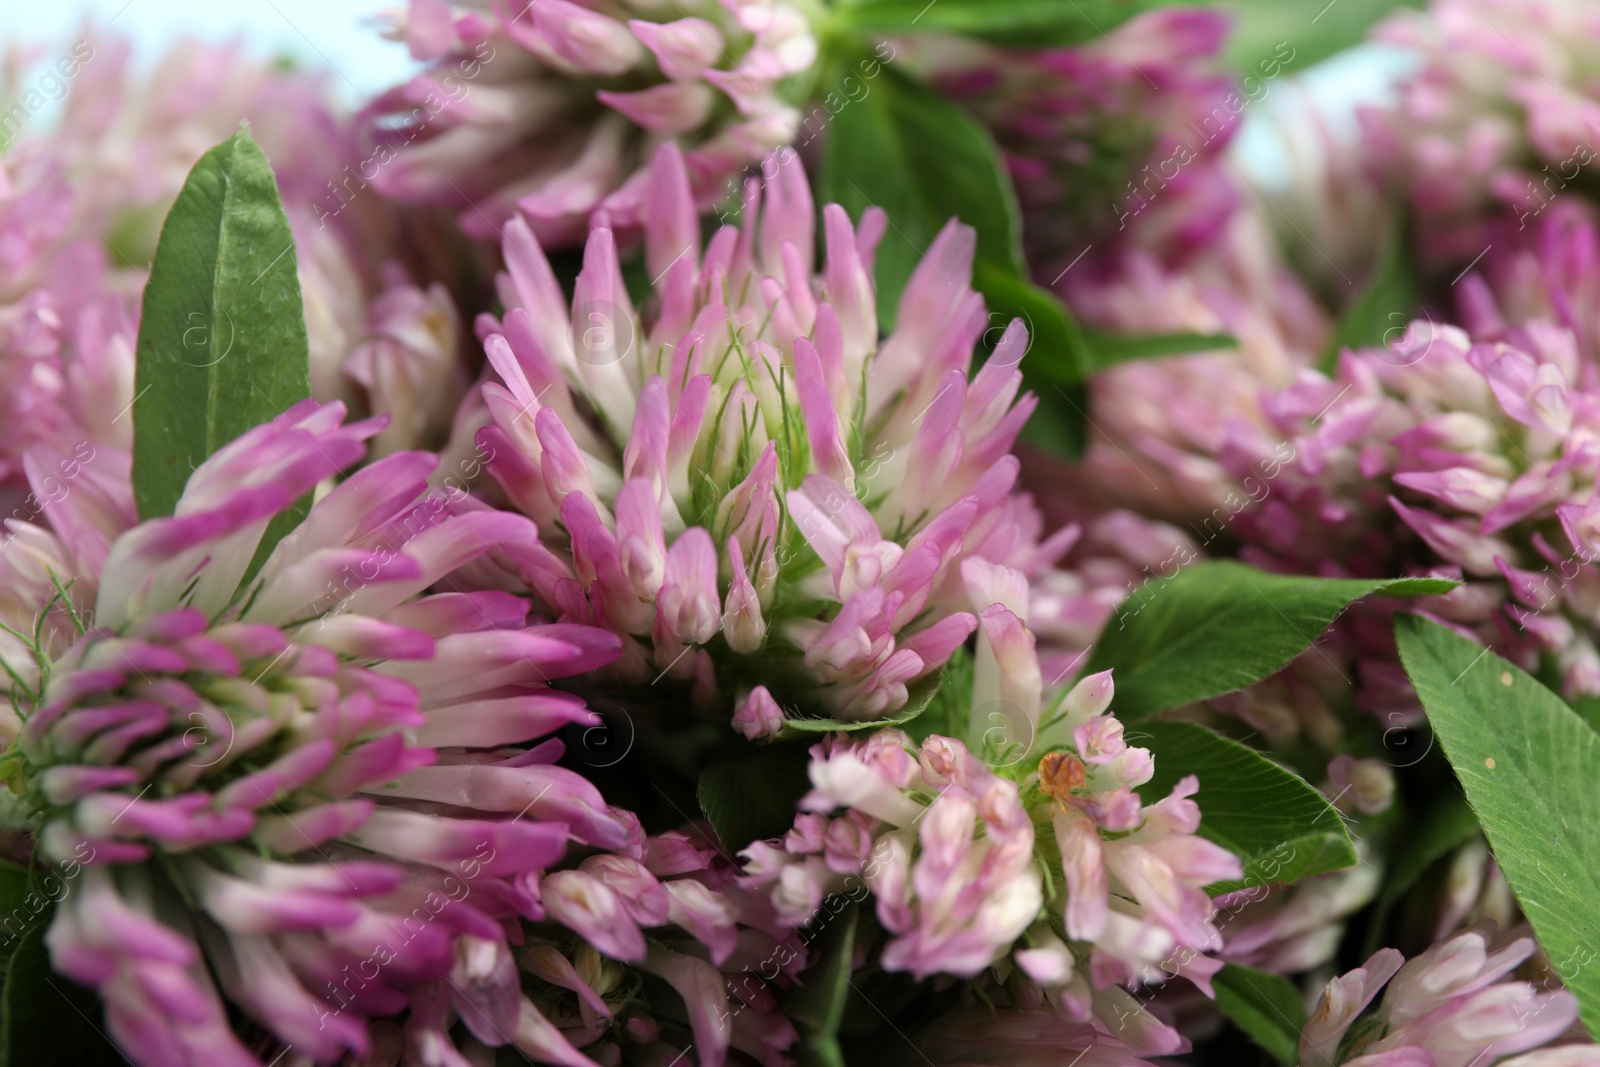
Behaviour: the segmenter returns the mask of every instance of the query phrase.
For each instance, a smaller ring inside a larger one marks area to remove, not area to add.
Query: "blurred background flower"
[[[188,36],[214,42],[243,37],[258,55],[280,56],[301,66],[331,68],[342,101],[352,104],[403,79],[418,67],[403,50],[380,38],[369,22],[383,6],[382,0],[251,0],[222,4],[201,0],[70,0],[57,4],[6,4],[0,11],[0,42],[52,43],[73,37],[86,17],[131,37],[141,61],[148,65],[174,39]]]

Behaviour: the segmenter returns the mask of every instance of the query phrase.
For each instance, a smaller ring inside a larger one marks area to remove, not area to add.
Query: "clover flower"
[[[542,242],[564,244],[583,239],[593,210],[603,207],[613,223],[633,228],[643,221],[647,201],[645,172],[657,146],[670,139],[683,146],[695,204],[709,208],[729,179],[773,149],[791,143],[798,126],[799,112],[783,98],[783,81],[812,67],[818,45],[800,8],[775,0],[691,0],[667,6],[636,0],[578,4],[560,0],[540,0],[517,11],[481,0],[411,0],[406,11],[393,16],[389,32],[430,68],[370,107],[380,122],[379,153],[373,157],[374,184],[389,196],[459,210],[462,228],[479,238],[491,237],[519,210]]]
[[[379,457],[406,447],[439,446],[447,440],[459,403],[468,391],[468,376],[463,359],[461,319],[446,286],[436,281],[425,289],[415,284],[397,263],[389,263],[384,270],[384,289],[367,306],[367,331],[363,340],[326,362],[338,367],[349,381],[358,386],[372,410],[390,415],[390,422],[374,441],[374,451]]]
[[[635,685],[670,677],[692,684],[696,701],[713,705],[723,688],[810,714],[866,721],[892,713],[959,648],[979,623],[959,573],[963,561],[982,558],[1037,573],[1071,542],[1072,530],[1040,544],[1041,520],[1027,497],[1014,491],[1019,462],[1008,452],[1035,402],[1017,396],[1026,335],[1019,322],[1006,329],[984,367],[969,378],[968,359],[988,320],[981,298],[969,288],[975,235],[954,221],[938,236],[904,291],[896,330],[880,342],[870,269],[885,217],[869,210],[858,230],[836,204],[823,209],[826,265],[814,271],[812,200],[801,170],[775,156],[772,180],[747,184],[743,229],[724,227],[700,252],[698,224],[682,155],[668,143],[652,162],[645,252],[656,295],[642,324],[624,287],[611,229],[591,232],[569,312],[538,243],[519,219],[507,225],[504,321],[481,318],[478,329],[498,379],[482,388],[488,423],[478,435],[491,474],[511,507],[538,521],[553,552],[533,577],[533,591],[559,617],[603,625],[625,637],[617,675]]]
[[[370,192],[355,211],[332,218],[323,201],[341,202],[342,190],[311,201],[284,204],[295,240],[298,272],[307,329],[312,395],[323,402],[341,401],[357,413],[388,414],[391,421],[373,442],[374,459],[408,447],[441,450],[447,458],[457,458],[447,445],[456,412],[472,383],[467,354],[473,348],[452,288],[471,293],[459,264],[469,256],[464,241],[448,223],[419,211],[402,209]]]
[[[119,388],[123,370],[130,374],[139,298],[162,220],[196,159],[247,119],[270,161],[294,232],[316,398],[395,416],[376,445],[376,454],[442,444],[468,381],[460,356],[467,340],[450,294],[439,279],[417,287],[397,260],[407,260],[429,271],[462,257],[438,238],[453,231],[421,211],[400,212],[373,192],[345,212],[359,190],[350,178],[360,170],[354,124],[332,106],[324,79],[253,61],[241,45],[180,42],[147,77],[134,75],[128,41],[108,33],[90,33],[62,53],[48,72],[66,87],[59,121],[47,126],[43,117],[12,130],[0,192],[0,362],[13,427],[0,452],[0,478],[20,482],[20,452],[46,438],[58,452],[86,442],[104,457],[106,446],[125,452],[132,421],[122,417],[110,434],[103,432],[133,398],[72,398],[73,390]],[[0,77],[13,80],[36,69],[27,56],[11,55]],[[94,349],[127,345],[115,368],[102,367]]]
[[[100,992],[112,1037],[139,1064],[260,1063],[230,1027],[224,997],[269,1037],[322,1061],[370,1050],[367,1018],[452,1000],[466,1025],[488,1043],[506,1044],[525,1012],[505,940],[505,921],[541,917],[539,875],[574,840],[604,847],[625,844],[629,832],[585,779],[513,747],[571,722],[597,722],[577,698],[548,689],[548,679],[585,672],[616,656],[617,639],[593,627],[526,624],[526,602],[498,592],[419,595],[486,552],[533,541],[534,529],[521,517],[481,510],[460,514],[424,487],[434,457],[401,452],[359,471],[320,498],[251,575],[252,561],[268,523],[317,485],[355,463],[383,420],[342,425],[343,407],[305,401],[219,450],[196,469],[173,513],[122,530],[92,573],[48,572],[54,591],[30,633],[12,629],[4,662],[15,712],[4,757],[8,823],[32,831],[40,860],[79,878],[45,937],[59,972]],[[70,541],[69,513],[57,509],[47,520]]]
[[[1273,569],[1322,574],[1436,573],[1466,579],[1463,588],[1423,602],[1421,608],[1529,668],[1549,654],[1568,696],[1600,693],[1600,662],[1591,621],[1600,584],[1593,527],[1597,409],[1571,333],[1534,322],[1525,327],[1526,349],[1501,343],[1474,343],[1458,328],[1418,322],[1386,348],[1346,352],[1333,380],[1307,370],[1298,383],[1264,401],[1281,437],[1278,441],[1239,434],[1221,460],[1240,473],[1286,439],[1293,454],[1261,502],[1233,519],[1244,557]],[[1394,662],[1384,607],[1354,612],[1345,629],[1354,636],[1369,711],[1391,699],[1406,703],[1408,687]]]
[[[1141,515],[1184,525],[1203,549],[1214,539],[1203,523],[1211,514],[1235,512],[1253,492],[1260,475],[1247,483],[1216,459],[1231,433],[1269,423],[1259,404],[1261,389],[1288,386],[1302,368],[1313,366],[1329,332],[1328,316],[1284,264],[1258,211],[1241,211],[1209,247],[1181,266],[1170,266],[1144,251],[1131,250],[1095,272],[1078,267],[1060,279],[1067,303],[1089,326],[1127,336],[1178,333],[1229,336],[1238,348],[1130,362],[1098,372],[1089,383],[1091,431],[1084,458],[1069,464],[1032,449],[1026,452],[1025,479],[1048,513],[1125,508]]]
[[[1571,331],[1585,364],[1600,365],[1600,260],[1600,231],[1592,206],[1571,197],[1556,203],[1523,233],[1508,235],[1459,281],[1457,309],[1462,327],[1477,341],[1502,341],[1525,349],[1533,345],[1525,329],[1536,322]]]
[[[1286,385],[1298,369],[1312,364],[1328,333],[1327,315],[1282,259],[1261,206],[1226,163],[1225,151],[1247,107],[1264,97],[1295,53],[1287,44],[1239,82],[1218,62],[1228,18],[1213,10],[1171,9],[1142,14],[1091,43],[1069,49],[1022,51],[959,43],[908,52],[940,88],[966,103],[995,134],[1017,187],[1032,277],[1058,294],[1077,318],[1097,330],[1129,336],[1176,333],[1232,336],[1237,350],[1131,362],[1097,372],[1090,384],[1091,431],[1085,461],[1069,466],[1030,451],[1035,485],[1079,507],[1107,510],[1120,506],[1157,518],[1187,521],[1217,508],[1238,486],[1215,462],[1214,455],[1231,418],[1261,419],[1253,405],[1262,383]]]
[[[1590,1043],[1549,1045],[1578,1019],[1577,999],[1564,989],[1545,991],[1528,982],[1507,979],[1514,969],[1535,953],[1532,937],[1494,936],[1494,925],[1486,922],[1435,945],[1409,961],[1393,948],[1380,949],[1363,966],[1329,981],[1299,1040],[1300,1063],[1373,1067],[1465,1067],[1469,1064],[1511,1064],[1528,1067],[1600,1064],[1600,1048]],[[1384,986],[1388,986],[1376,1013],[1357,1019]]]
[[[879,919],[894,936],[881,955],[885,970],[910,972],[918,979],[941,973],[970,977],[981,972],[1028,928],[1043,904],[1041,875],[1034,863],[1034,831],[1016,783],[995,776],[958,741],[934,735],[917,747],[899,730],[887,729],[858,744],[839,739],[815,747],[810,768],[814,789],[801,804],[805,810],[779,848],[759,841],[747,851],[753,878],[773,886],[774,907],[796,926],[809,921],[827,893],[845,889],[845,876],[861,874],[873,894]]]
[[[50,129],[25,127],[22,140],[36,141],[61,171],[58,198],[68,200],[72,226],[82,235],[100,236],[120,265],[140,269],[152,259],[161,223],[195,161],[214,144],[231,136],[245,119],[273,165],[286,204],[310,201],[353,155],[355,143],[349,123],[340,120],[330,102],[325,78],[253,59],[241,40],[221,45],[190,40],[176,41],[146,77],[135,73],[130,41],[113,33],[95,31],[62,51],[61,58],[75,60],[58,123]]]
[[[550,920],[533,927],[518,955],[533,1001],[572,1045],[597,1062],[615,1062],[623,1045],[631,1056],[672,1058],[692,1046],[700,1063],[718,1065],[735,1049],[768,1067],[790,1063],[784,1052],[798,1039],[794,1025],[779,1008],[779,998],[812,959],[793,928],[781,921],[764,894],[749,885],[706,829],[691,827],[655,835],[633,834],[626,846],[590,856],[576,866],[547,876],[541,889]],[[666,983],[682,1004],[662,1003],[640,986],[647,974]]]
[[[134,305],[108,263],[107,252],[94,234],[84,234],[58,160],[43,146],[23,145],[12,150],[0,164],[0,380],[7,431],[0,445],[0,481],[8,500],[6,520],[34,523],[44,508],[64,497],[61,486],[76,481],[86,460],[100,480],[102,492],[111,494],[109,523],[119,523],[132,516],[132,495],[115,487],[126,483],[132,439],[130,422],[116,418],[132,400]],[[28,484],[49,478],[50,489],[43,493]]]
[[[976,596],[985,600],[968,722],[957,725],[968,739],[930,733],[917,745],[898,729],[882,729],[859,741],[839,734],[813,748],[805,811],[782,841],[758,842],[745,851],[750,878],[768,889],[779,914],[798,926],[809,921],[827,895],[847,891],[856,878],[872,891],[877,918],[891,936],[878,961],[885,970],[975,979],[1008,959],[1019,973],[1027,1009],[1047,1003],[1070,1022],[1117,1016],[1119,986],[1183,975],[1205,990],[1221,962],[1209,954],[1223,945],[1204,885],[1243,876],[1237,857],[1195,835],[1200,819],[1194,775],[1180,780],[1169,795],[1147,805],[1135,791],[1154,774],[1151,753],[1125,743],[1122,725],[1109,710],[1114,690],[1109,672],[1084,677],[1044,713],[1043,688],[1033,635],[1027,629],[1026,583],[1020,573],[973,560],[962,569]],[[1127,1038],[1135,1053],[1170,1054],[1185,1046],[1175,1031],[1151,1019],[1144,1039]],[[1016,1002],[1019,990],[1000,993]]]
[[[1099,372],[1091,382],[1091,436],[1085,461],[1069,467],[1030,452],[1036,483],[1081,506],[1126,507],[1146,515],[1175,520],[1204,516],[1239,488],[1213,459],[1231,417],[1260,419],[1253,403],[1262,383],[1287,384],[1299,368],[1311,364],[1327,333],[1326,317],[1274,248],[1267,219],[1225,162],[1225,151],[1247,106],[1263,97],[1295,53],[1287,43],[1240,82],[1218,62],[1229,19],[1215,10],[1171,9],[1141,14],[1093,42],[1073,48],[1024,51],[963,42],[943,42],[907,53],[941,89],[967,104],[995,134],[1018,191],[1026,250],[1034,279],[1056,292],[1078,318],[1098,330],[1134,336],[1169,333],[1233,336],[1238,351],[1133,362]]]
[[[1241,202],[1233,183],[1220,168],[1221,152],[1236,131],[1245,100],[1217,60],[1228,28],[1228,16],[1211,10],[1176,9],[1145,13],[1081,47],[1040,50],[1005,49],[963,40],[909,48],[910,59],[943,91],[967,104],[994,132],[1016,186],[1024,219],[1024,240],[1036,277],[1054,279],[1089,246],[1137,242],[1179,259],[1211,242]]]
[[[1426,264],[1441,269],[1473,259],[1509,228],[1513,237],[1566,190],[1593,186],[1592,164],[1600,153],[1600,98],[1596,98],[1594,46],[1600,39],[1600,16],[1583,0],[1435,0],[1425,11],[1397,13],[1376,29],[1374,39],[1420,52],[1421,68],[1401,82],[1399,100],[1393,106],[1363,110],[1364,152],[1373,167],[1403,188],[1422,237],[1415,245]]]

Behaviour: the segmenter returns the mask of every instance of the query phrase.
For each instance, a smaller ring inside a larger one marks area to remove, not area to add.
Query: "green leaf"
[[[698,780],[698,799],[703,810],[725,848],[734,853],[755,841],[780,836],[792,827],[799,799],[810,789],[807,773],[809,742],[780,741],[768,744],[744,746],[736,757],[716,764],[704,771]]]
[[[857,220],[869,205],[884,209],[890,224],[876,255],[876,279],[880,322],[891,329],[903,288],[935,236],[953,216],[978,231],[977,260],[1009,278],[1020,279],[1024,271],[1020,243],[1020,218],[1014,192],[989,132],[959,107],[891,67],[883,65],[874,79],[856,79],[867,91],[858,99],[850,99],[838,91],[824,97],[842,102],[829,127],[818,192],[822,202],[838,202]]]
[[[891,35],[915,33],[951,33],[977,37],[997,43],[1023,47],[1058,47],[1090,42],[1142,12],[1171,4],[1171,0],[966,0],[855,0],[836,9],[844,27],[857,33]]]
[[[1456,583],[1442,579],[1327,579],[1271,574],[1231,561],[1213,561],[1182,568],[1171,579],[1156,577],[1134,592],[1109,621],[1085,670],[1086,674],[1114,668],[1117,714],[1126,722],[1244,688],[1276,672],[1311,644],[1351,602],[1370,595],[1409,597],[1447,593]]]
[[[1287,978],[1239,964],[1228,964],[1212,978],[1217,1007],[1231,1020],[1285,1067],[1293,1067],[1297,1063],[1299,1035],[1307,1020],[1305,1007],[1299,990]]]
[[[192,470],[223,445],[309,396],[309,357],[292,233],[280,202],[271,166],[244,127],[238,134],[207,152],[195,165],[164,224],[144,297],[137,352],[132,481],[140,520],[171,515]],[[279,516],[279,535],[295,520]]]
[[[1092,369],[1092,355],[1081,328],[1062,301],[1049,291],[990,262],[979,260],[975,266],[973,284],[975,289],[984,295],[990,314],[991,327],[985,339],[996,342],[1013,319],[1021,319],[1028,332],[1029,342],[1022,366],[1031,384],[1048,381],[1070,384],[1082,381]]]
[[[1573,704],[1574,711],[1593,729],[1600,730],[1600,697],[1587,696],[1576,699]]]
[[[855,721],[830,718],[794,718],[784,719],[782,736],[786,738],[801,735],[817,735],[838,732],[862,732],[887,727],[902,727],[920,715],[925,704],[919,701],[909,710],[890,718],[862,721]]]
[[[1127,362],[1146,359],[1188,355],[1210,351],[1239,348],[1237,340],[1229,335],[1214,335],[1185,333],[1132,337],[1089,331],[1084,336],[1092,369],[1096,371]]]
[[[1402,615],[1395,620],[1400,656],[1438,738],[1492,847],[1497,862],[1558,975],[1579,1000],[1581,1017],[1592,1034],[1600,1032],[1600,900],[1600,790],[1595,787],[1596,768],[1600,768],[1600,737],[1556,695],[1520,669],[1446,627],[1416,616]]]
[[[1368,280],[1362,292],[1346,310],[1322,355],[1319,366],[1327,374],[1336,370],[1340,352],[1346,348],[1383,347],[1401,338],[1421,303],[1420,282],[1415,273],[1405,237],[1407,228],[1404,213],[1397,213],[1381,246]]]
[[[822,935],[818,951],[819,960],[801,973],[800,984],[784,999],[784,1012],[800,1030],[799,1067],[846,1067],[838,1036],[850,990],[858,907],[855,902],[844,903],[837,914],[829,909],[833,903],[845,898],[835,895],[819,913],[808,932],[811,936]]]
[[[127,1062],[105,1036],[101,1022],[101,1008],[94,994],[53,973],[44,941],[46,922],[31,927],[20,940],[6,967],[4,990],[0,998],[0,1067],[93,1067]]]
[[[1137,789],[1147,804],[1169,795],[1173,787],[1184,775],[1197,774],[1200,788],[1196,798],[1202,813],[1199,835],[1237,854],[1246,874],[1241,881],[1219,883],[1207,888],[1214,895],[1269,883],[1293,883],[1311,875],[1353,866],[1358,861],[1341,815],[1316,789],[1297,775],[1250,748],[1193,723],[1151,721],[1127,730],[1128,744],[1151,749],[1156,769],[1151,781]]]
[[[1235,23],[1226,52],[1228,59],[1238,70],[1258,76],[1272,77],[1273,61],[1297,72],[1348,48],[1360,44],[1370,26],[1392,10],[1402,7],[1423,7],[1423,0],[1308,0],[1300,3],[1288,3],[1283,0],[1230,0],[1220,6],[1234,15]]]
[[[1021,440],[1044,451],[1069,459],[1080,458],[1086,446],[1088,423],[1086,411],[1089,404],[1088,392],[1084,382],[1066,385],[1048,381],[1033,387],[1039,402],[1035,411],[1023,428]]]

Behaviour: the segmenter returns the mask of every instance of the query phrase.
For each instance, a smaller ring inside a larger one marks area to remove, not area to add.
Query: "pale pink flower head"
[[[1396,105],[1364,110],[1365,152],[1372,166],[1405,190],[1421,236],[1416,246],[1428,265],[1439,269],[1468,261],[1541,214],[1563,191],[1589,183],[1600,152],[1600,96],[1596,90],[1593,53],[1600,36],[1600,13],[1582,0],[1436,0],[1425,10],[1396,13],[1373,33],[1376,40],[1420,52],[1421,66],[1402,82]]]
[[[1253,469],[1279,449],[1289,454],[1260,503],[1243,509],[1230,523],[1246,560],[1277,570],[1330,575],[1436,574],[1465,580],[1461,589],[1419,603],[1424,610],[1526,667],[1552,655],[1568,696],[1600,693],[1600,658],[1591,621],[1600,602],[1600,527],[1596,523],[1595,476],[1600,409],[1595,368],[1583,363],[1571,333],[1547,323],[1531,323],[1520,332],[1525,345],[1474,342],[1456,327],[1417,321],[1386,347],[1344,353],[1334,379],[1307,370],[1293,386],[1263,398],[1277,429],[1278,441],[1236,439],[1220,459],[1236,473]],[[1354,635],[1368,711],[1405,698],[1409,688],[1393,666],[1393,649],[1386,623],[1393,606],[1360,608],[1342,623]]]
[[[1549,1046],[1578,1019],[1577,999],[1565,989],[1542,990],[1531,983],[1509,979],[1511,971],[1535,952],[1532,937],[1495,937],[1493,924],[1486,922],[1438,943],[1408,962],[1395,949],[1381,949],[1364,966],[1329,982],[1300,1039],[1300,1062],[1380,1067],[1414,1064],[1420,1067],[1465,1067],[1469,1064],[1600,1064],[1600,1048],[1592,1044]],[[1356,1021],[1386,983],[1387,987],[1376,1011]]]
[[[812,959],[793,927],[780,922],[766,896],[739,877],[719,845],[698,826],[654,836],[635,835],[626,846],[587,857],[575,867],[546,876],[542,888],[549,919],[527,929],[527,943],[518,954],[531,1003],[553,1024],[538,1046],[519,1039],[516,1046],[545,1063],[618,1063],[619,1048],[667,1062],[691,1046],[699,1063],[743,1062],[741,1053],[768,1067],[779,1067],[791,1061],[783,1054],[798,1038],[794,1025],[780,1009],[779,998]],[[662,981],[641,987],[645,975]]]
[[[778,914],[795,927],[807,923],[829,893],[872,890],[879,920],[893,936],[881,954],[883,968],[924,978],[936,973],[975,977],[1006,952],[1036,917],[1043,902],[1041,875],[1033,860],[1034,828],[1015,783],[994,774],[958,740],[932,735],[915,749],[900,731],[884,730],[865,741],[822,744],[813,747],[810,774],[813,789],[800,804],[805,811],[778,850],[762,842],[745,851],[755,883],[769,891]],[[959,775],[930,775],[927,768],[949,758],[965,766]]]
[[[361,388],[371,409],[389,415],[391,421],[372,443],[376,455],[382,456],[406,447],[443,444],[447,438],[459,403],[469,384],[462,350],[462,325],[453,300],[443,283],[435,282],[425,288],[416,285],[399,265],[390,263],[384,271],[384,289],[367,308],[367,336],[342,359],[342,372]]]
[[[743,228],[722,227],[703,250],[684,155],[668,143],[651,164],[645,258],[656,288],[641,316],[626,293],[611,229],[592,230],[570,307],[529,227],[517,219],[507,225],[504,320],[480,319],[479,331],[496,378],[482,389],[489,423],[477,435],[490,472],[510,506],[538,521],[552,550],[532,589],[555,615],[605,626],[623,637],[627,649],[616,673],[641,685],[665,677],[691,685],[695,701],[716,707],[721,686],[737,678],[799,714],[869,721],[901,709],[978,627],[976,612],[990,605],[969,592],[962,564],[973,559],[1037,573],[1071,542],[1070,530],[1041,545],[1041,524],[1029,498],[1015,491],[1018,463],[1009,451],[1035,400],[1019,393],[1026,332],[1013,322],[977,374],[968,374],[972,352],[989,319],[970,285],[976,235],[953,220],[936,239],[903,293],[896,330],[880,340],[872,279],[873,255],[887,222],[869,210],[858,229],[836,204],[823,209],[825,262],[817,269],[812,197],[798,162],[773,156],[771,178],[747,184]]]
[[[1551,203],[1537,218],[1501,239],[1455,287],[1461,324],[1479,342],[1505,342],[1527,350],[1535,346],[1534,335],[1552,326],[1567,329],[1575,337],[1583,363],[1600,367],[1600,231],[1593,204],[1567,197]]]
[[[410,0],[407,10],[392,16],[389,33],[430,66],[411,82],[384,95],[370,109],[378,121],[372,180],[384,193],[403,200],[433,204],[458,212],[464,230],[488,238],[520,211],[543,242],[560,245],[582,240],[591,213],[601,207],[616,224],[632,228],[643,223],[648,201],[646,169],[658,145],[671,140],[683,146],[694,204],[708,208],[745,166],[793,140],[800,116],[778,91],[784,80],[811,68],[818,51],[802,9],[779,0],[689,0],[667,6],[643,0],[607,0],[597,3],[540,0],[522,5],[474,0]]]
[[[1319,968],[1334,959],[1345,934],[1346,921],[1371,903],[1381,888],[1384,870],[1365,855],[1365,847],[1358,839],[1357,848],[1364,861],[1354,867],[1313,877],[1291,886],[1254,887],[1214,898],[1217,908],[1228,916],[1223,931],[1226,940],[1220,955],[1227,960],[1279,974],[1299,974]]]
[[[1135,790],[1150,781],[1155,767],[1150,751],[1129,745],[1111,709],[1114,694],[1109,671],[1085,677],[1041,711],[1039,676],[1031,633],[998,624],[1008,610],[998,603],[984,612],[966,740],[931,733],[915,746],[900,730],[884,729],[863,740],[837,735],[813,748],[805,813],[784,840],[758,843],[745,852],[749,877],[770,893],[777,913],[796,926],[810,921],[823,899],[863,886],[871,892],[879,923],[893,936],[881,951],[881,966],[925,977],[940,973],[975,980],[1010,955],[1033,1006],[1048,1001],[1074,1021],[1119,1017],[1116,986],[1184,976],[1209,994],[1221,941],[1206,885],[1244,877],[1237,857],[1196,835],[1200,820],[1195,776],[1183,778],[1168,796],[1146,805]],[[1128,1043],[1140,1054],[1171,1054],[1183,1044],[1176,1032],[1150,1018],[1145,1037]],[[1015,679],[1029,676],[1032,658],[1032,703],[1016,707]],[[846,846],[866,834],[875,842],[866,854]],[[1004,677],[983,668],[989,662],[1007,665]],[[1014,709],[1016,717],[991,716],[991,709]]]
[[[562,855],[568,838],[607,848],[629,836],[586,779],[553,765],[551,744],[518,756],[513,748],[571,722],[595,722],[577,698],[548,689],[547,680],[590,670],[618,654],[614,636],[578,625],[527,625],[527,603],[505,594],[443,592],[416,598],[486,552],[532,544],[536,532],[523,517],[481,510],[459,513],[425,485],[434,457],[402,452],[356,472],[321,498],[251,574],[260,539],[277,514],[359,460],[382,420],[344,425],[342,407],[307,400],[221,449],[197,467],[173,513],[119,531],[91,573],[49,573],[52,594],[37,605],[42,639],[22,656],[7,648],[18,816],[33,835],[40,860],[82,882],[58,909],[46,940],[58,971],[102,995],[110,1034],[137,1064],[258,1063],[229,1027],[223,997],[279,1041],[324,1061],[369,1051],[367,1017],[394,1014],[463,967],[478,978],[456,987],[456,1010],[481,1037],[517,1023],[515,972],[499,967],[506,920],[541,917],[538,873]]]
[[[1213,919],[1215,908],[1204,886],[1244,876],[1236,856],[1196,835],[1201,811],[1191,798],[1200,788],[1193,774],[1178,781],[1170,795],[1147,806],[1134,790],[1151,778],[1155,766],[1149,751],[1126,745],[1120,724],[1108,710],[1112,695],[1109,674],[1085,677],[1066,694],[1042,738],[1047,744],[1070,729],[1070,745],[1052,744],[1039,761],[1032,787],[1053,800],[1046,813],[1053,828],[1065,884],[1058,902],[1069,938],[1094,946],[1088,957],[1099,983],[1155,979],[1161,972],[1182,973],[1186,967],[1203,989],[1215,967],[1201,956],[1222,946]]]
[[[162,220],[194,163],[205,151],[234,134],[243,120],[251,120],[252,134],[274,166],[285,204],[300,204],[318,196],[343,165],[356,162],[355,141],[349,124],[341,121],[331,104],[327,75],[309,74],[255,58],[243,40],[217,44],[188,39],[175,42],[144,77],[137,73],[131,42],[115,33],[96,31],[44,54],[74,67],[58,123],[51,129],[28,129],[27,137],[43,137],[65,180],[59,186],[71,200],[73,224],[81,233],[110,243],[108,250],[122,265],[140,268],[152,259]]]
[[[1328,315],[1284,261],[1260,209],[1238,211],[1214,241],[1179,265],[1134,248],[1092,271],[1086,261],[1057,278],[1065,302],[1082,321],[1097,329],[1130,336],[1175,333],[1231,336],[1237,349],[1130,362],[1098,372],[1090,382],[1092,425],[1085,458],[1071,465],[1029,451],[1024,480],[1038,492],[1045,510],[1071,512],[1076,521],[1087,521],[1082,509],[1126,507],[1141,515],[1181,523],[1199,551],[1224,546],[1231,515],[1263,496],[1274,469],[1271,462],[1240,474],[1219,463],[1218,454],[1233,437],[1260,438],[1271,424],[1260,404],[1261,389],[1289,386],[1301,369],[1315,364],[1329,334]]]
[[[1016,185],[1025,222],[1024,239],[1036,275],[1054,279],[1087,246],[1138,242],[1160,247],[1162,256],[1184,256],[1208,243],[1226,223],[1241,199],[1218,165],[1247,103],[1219,61],[1229,18],[1212,10],[1171,9],[1143,14],[1080,47],[1043,50],[1004,49],[968,41],[911,42],[910,63],[923,69],[942,90],[963,101],[993,130]]]

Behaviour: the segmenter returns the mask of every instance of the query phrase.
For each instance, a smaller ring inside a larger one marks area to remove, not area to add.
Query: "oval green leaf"
[[[1395,620],[1401,658],[1437,736],[1493,849],[1495,858],[1559,977],[1579,999],[1581,1018],[1592,1034],[1600,1033],[1600,861],[1600,789],[1595,784],[1600,761],[1600,736],[1559,697],[1529,675],[1478,644],[1441,625],[1416,616],[1402,615]]]
[[[192,470],[223,445],[310,395],[308,346],[292,235],[267,158],[244,129],[206,153],[195,165],[165,221],[143,300],[137,355],[132,478],[140,520],[171,515]],[[281,530],[291,521],[280,516]]]
[[[1350,603],[1370,595],[1413,597],[1447,593],[1456,583],[1443,579],[1414,578],[1394,580],[1328,579],[1271,574],[1233,561],[1213,561],[1182,568],[1172,578],[1156,577],[1135,591],[1108,622],[1085,671],[1115,670],[1117,714],[1126,722],[1244,688],[1275,673],[1312,644]]]
[[[1155,759],[1154,777],[1137,791],[1147,804],[1165,797],[1183,776],[1197,774],[1200,788],[1195,798],[1202,812],[1198,834],[1240,856],[1245,878],[1208,887],[1212,895],[1272,883],[1292,883],[1312,875],[1353,866],[1358,860],[1341,814],[1307,781],[1248,747],[1191,722],[1145,722],[1127,730],[1127,743],[1150,749]]]

